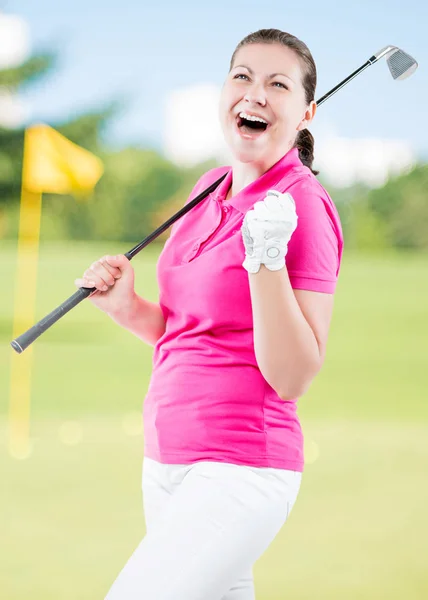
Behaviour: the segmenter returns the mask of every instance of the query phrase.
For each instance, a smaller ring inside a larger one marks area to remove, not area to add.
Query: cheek
[[[220,123],[223,125],[230,121],[231,116],[231,110],[234,105],[234,99],[229,92],[226,90],[221,93],[219,104],[219,109],[218,114],[219,112]]]
[[[220,102],[219,107],[218,113],[219,121],[221,128],[223,131],[225,130],[226,118],[227,115],[225,106],[223,102]]]
[[[300,113],[297,108],[290,103],[285,106],[282,102],[276,109],[276,115],[278,115],[278,120],[280,124],[281,131],[294,129],[299,124],[300,120]]]
[[[226,111],[230,111],[239,101],[242,95],[238,89],[232,85],[227,84],[223,87],[220,98],[220,103]]]
[[[226,99],[224,94],[222,91],[222,94],[220,96],[218,112],[220,117],[220,120],[223,121],[225,115],[227,110]]]

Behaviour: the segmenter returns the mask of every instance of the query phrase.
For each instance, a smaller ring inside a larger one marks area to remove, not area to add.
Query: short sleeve
[[[295,200],[298,219],[297,227],[290,240],[286,257],[286,264],[292,288],[325,293],[334,293],[339,275],[343,245],[343,238],[340,220],[337,210],[328,194],[318,182],[309,181],[299,182],[288,190]]]

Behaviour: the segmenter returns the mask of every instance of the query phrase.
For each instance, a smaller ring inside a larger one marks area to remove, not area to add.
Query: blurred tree
[[[385,225],[386,234],[392,246],[402,248],[428,250],[428,165],[418,164],[410,172],[390,179],[383,187],[372,190],[368,193],[368,205],[373,215]]]
[[[23,150],[24,129],[7,129],[0,126],[0,205],[19,201],[20,194]],[[56,64],[56,54],[44,52],[30,58],[21,65],[17,67],[0,70],[0,90],[5,89],[13,93],[50,72]]]
[[[105,173],[89,202],[61,199],[54,195],[45,194],[43,200],[42,239],[100,239],[138,241],[159,226],[164,213],[166,220],[174,211],[175,206],[179,203],[177,210],[183,205],[196,180],[206,168],[213,167],[215,163],[207,163],[199,168],[183,170],[167,160],[154,150],[134,148],[128,148],[115,152],[110,152],[102,146],[102,135],[107,125],[117,114],[122,106],[116,100],[95,111],[74,116],[65,123],[52,124],[58,131],[72,141],[98,155],[104,161]],[[6,219],[0,219],[0,237],[4,232],[10,237],[16,237],[19,210],[24,136],[23,129],[0,129],[0,202],[7,207],[8,226],[4,223]],[[0,85],[16,91],[31,83],[51,71],[58,61],[55,54],[43,53],[33,57],[17,68],[0,71]],[[168,204],[172,197],[174,205],[171,210],[167,209],[162,214],[162,207]],[[169,236],[167,231],[162,238]]]
[[[387,248],[428,250],[428,164],[418,164],[409,171],[389,179],[383,186],[373,189],[361,184],[356,184],[347,188],[334,188],[326,182],[321,181],[333,199],[340,215],[343,229],[346,247],[350,249],[365,250],[377,250]]]
[[[20,195],[23,151],[24,135],[24,130],[11,130],[0,127],[0,205],[18,202]]]
[[[50,52],[43,52],[31,57],[19,66],[0,70],[0,86],[11,90],[15,90],[31,83],[55,68],[57,61],[57,57],[56,53]]]
[[[72,119],[60,124],[53,125],[56,130],[73,142],[91,151],[99,154],[103,152],[103,146],[101,138],[110,121],[116,116],[122,107],[122,103],[118,101],[112,101],[94,111],[76,115]]]
[[[105,173],[101,179],[90,202],[59,202],[55,196],[46,197],[43,216],[42,229],[47,237],[64,237],[74,239],[85,239],[119,241],[126,241],[131,244],[136,243],[153,231],[183,206],[198,178],[207,170],[215,166],[214,162],[204,163],[190,169],[182,169],[167,160],[154,150],[147,149],[127,148],[114,153],[106,153],[99,155],[105,165]],[[158,238],[159,242],[165,241],[171,232],[168,230]],[[56,223],[61,223],[60,227],[51,226]]]
[[[0,205],[18,203],[20,196],[24,135],[24,128],[9,129],[0,126]],[[99,138],[103,128],[107,123],[117,112],[119,108],[119,102],[112,102],[99,110],[76,116],[64,123],[53,126],[72,141],[94,152],[98,151],[100,147]],[[57,54],[44,52],[30,58],[20,66],[8,69],[0,70],[0,89],[6,89],[14,94],[53,71],[57,64]]]
[[[340,218],[346,245],[349,247],[354,245],[354,236],[356,223],[355,218],[356,207],[364,203],[368,192],[370,188],[366,184],[359,182],[347,187],[335,187],[323,178],[322,173],[317,178],[327,191],[331,197],[338,211]]]

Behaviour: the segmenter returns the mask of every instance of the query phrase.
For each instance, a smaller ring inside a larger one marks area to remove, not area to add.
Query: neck
[[[278,156],[276,156],[267,161],[261,162],[251,162],[245,163],[233,158],[231,162],[233,175],[231,188],[230,188],[226,198],[227,201],[233,196],[237,195],[241,190],[255,181],[265,173],[282,158],[285,154],[293,148],[293,142],[290,142],[287,150]]]
[[[232,164],[233,179],[231,188],[230,188],[226,198],[227,200],[233,196],[237,195],[241,190],[255,181],[273,166],[277,161],[276,159],[270,163],[244,163],[233,159]]]

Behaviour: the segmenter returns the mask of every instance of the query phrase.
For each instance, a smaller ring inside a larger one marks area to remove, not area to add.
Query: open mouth
[[[252,119],[248,119],[239,115],[238,115],[236,120],[237,122],[237,126],[240,132],[245,135],[249,135],[253,136],[255,135],[264,133],[269,126],[269,124],[260,120]]]

